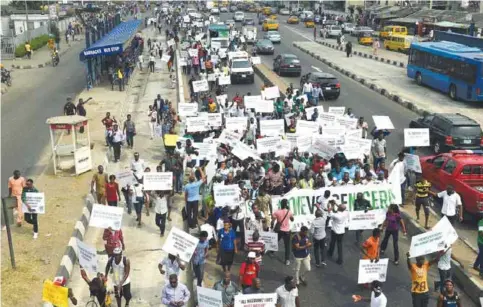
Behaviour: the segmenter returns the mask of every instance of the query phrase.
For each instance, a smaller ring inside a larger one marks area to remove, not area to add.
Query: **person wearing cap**
[[[125,306],[129,306],[129,303],[132,297],[131,293],[130,276],[130,261],[127,257],[122,255],[122,247],[116,247],[113,252],[114,255],[109,259],[106,265],[105,272],[105,276],[107,277],[112,268],[113,277],[112,281],[114,285],[114,292],[118,307],[121,307],[122,297],[127,301]]]
[[[243,290],[252,286],[253,280],[253,279],[258,277],[260,271],[260,267],[257,262],[256,264],[255,257],[256,259],[256,253],[252,251],[250,252],[249,252],[246,260],[241,264],[239,272],[239,283],[241,286]]]
[[[460,298],[458,294],[454,289],[454,284],[452,280],[448,279],[444,281],[444,289],[443,293],[440,294],[438,298],[437,307],[462,307],[462,304]]]
[[[178,276],[175,274],[171,274],[169,277],[169,283],[166,284],[162,291],[162,298],[161,300],[163,305],[170,307],[178,307],[187,306],[190,298],[190,292],[186,286],[178,281]]]
[[[371,287],[371,297],[363,297],[359,295],[353,295],[353,298],[354,302],[370,302],[370,306],[373,307],[386,307],[387,305],[387,300],[386,296],[382,293],[381,286],[381,282],[376,280],[372,282]]]
[[[64,115],[69,116],[71,116],[76,115],[77,111],[77,109],[75,105],[72,101],[72,98],[67,96],[66,103],[64,106]]]

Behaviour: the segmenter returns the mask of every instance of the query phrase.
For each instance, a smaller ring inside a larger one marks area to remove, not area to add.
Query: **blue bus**
[[[421,85],[425,85],[447,94],[454,100],[471,101],[483,101],[483,73],[482,69],[483,57],[483,52],[479,49],[452,42],[444,41],[438,42],[413,42],[410,48],[407,69],[407,77],[415,79],[417,84]]]

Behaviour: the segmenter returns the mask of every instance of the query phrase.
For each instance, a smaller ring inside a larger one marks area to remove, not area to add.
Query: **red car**
[[[452,185],[457,193],[460,195],[462,200],[465,220],[475,217],[479,218],[483,217],[483,150],[454,150],[447,153],[437,155],[421,157],[420,160],[422,169],[423,177],[431,183],[433,188],[439,192],[445,190],[448,185]]]

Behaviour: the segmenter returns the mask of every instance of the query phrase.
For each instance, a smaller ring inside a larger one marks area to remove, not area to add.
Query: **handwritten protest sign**
[[[276,156],[282,156],[280,155],[287,156],[291,153],[292,149],[292,143],[286,140],[279,140],[279,142],[275,151],[276,152]]]
[[[208,122],[211,127],[218,127],[222,126],[222,114],[220,113],[208,113],[207,118],[208,116]]]
[[[422,173],[422,170],[419,157],[418,155],[408,154],[406,152],[405,156],[404,161],[405,159],[407,169],[411,170],[417,173]]]
[[[220,291],[215,290],[198,286],[197,289],[197,296],[198,306],[209,307],[223,307],[222,294],[222,292]]]
[[[430,146],[430,143],[429,128],[405,128],[404,131],[404,146],[407,147],[426,147]]]
[[[307,121],[302,120],[298,120],[297,123],[296,128],[297,134],[301,135],[304,134],[309,134],[318,133],[319,126],[317,122]]]
[[[239,158],[240,160],[244,160],[250,158],[254,159],[255,160],[262,160],[255,151],[250,148],[249,146],[238,141],[237,141],[234,146],[232,150],[232,154]]]
[[[366,139],[350,137],[346,137],[344,141],[348,144],[353,144],[359,146],[361,149],[361,153],[365,155],[370,156],[371,152],[371,148],[372,142],[370,139]]]
[[[338,150],[334,147],[319,139],[317,139],[313,142],[311,147],[310,150],[313,154],[317,154],[321,157],[331,159],[334,155],[338,153],[339,150]]]
[[[257,140],[257,152],[260,154],[272,152],[276,152],[275,151],[280,142],[280,137],[266,137]]]
[[[384,129],[391,130],[395,129],[393,124],[389,116],[381,116],[373,115],[372,117],[375,125],[379,131]]]
[[[356,129],[358,120],[357,118],[351,118],[343,116],[337,116],[335,120],[335,122],[349,130]]]
[[[180,116],[197,116],[198,110],[198,104],[196,103],[179,103],[178,106],[178,112]]]
[[[317,122],[318,122],[320,126],[324,127],[325,126],[330,126],[334,124],[336,119],[337,115],[330,113],[323,112],[319,112],[319,116]],[[308,112],[307,115],[308,117]]]
[[[218,80],[219,85],[230,85],[231,83],[231,77],[229,76],[220,76],[219,75]]]
[[[247,118],[243,117],[229,117],[225,119],[225,121],[226,129],[230,131],[239,131],[239,132],[243,131],[247,129]]]
[[[121,228],[124,209],[120,207],[107,206],[98,204],[94,204],[89,222],[89,226],[94,227],[101,228],[105,229],[110,227],[115,230],[119,230]]]
[[[329,114],[333,114],[339,116],[343,116],[345,113],[345,107],[339,107],[329,106],[328,111]]]
[[[207,141],[209,142],[197,143],[199,142],[193,143],[193,147],[197,149],[198,153],[197,159],[200,159],[215,160],[217,155],[216,148],[216,144],[213,142],[211,142]],[[205,141],[206,139],[202,140]]]
[[[260,120],[260,132],[262,136],[275,136],[284,135],[284,123],[283,119],[280,119],[276,120]]]
[[[29,211],[27,207],[23,205],[23,209],[25,213],[32,212],[30,213],[45,214],[45,207],[46,209],[45,200],[45,194],[42,192],[27,192],[25,196],[26,196],[26,198],[25,203],[29,205],[31,207],[31,211]]]
[[[262,96],[260,95],[255,95],[251,96],[244,96],[244,103],[247,108],[254,108],[255,104],[256,104],[263,100]]]
[[[458,235],[456,231],[446,216],[443,216],[438,222],[435,226],[433,226],[432,230],[438,232],[436,231],[441,231],[446,241],[445,242],[448,247],[454,243],[458,238]]]
[[[98,270],[98,263],[97,252],[95,247],[92,247],[86,244],[82,241],[78,239],[77,240],[76,244],[77,246],[77,256],[79,260],[79,264],[85,269],[90,272],[94,274],[97,274]]]
[[[123,171],[122,171],[115,174],[117,182],[118,182],[120,187],[124,187],[128,185],[133,185],[138,182],[137,181],[134,176],[132,170],[128,169]]]
[[[166,63],[169,62],[170,58],[171,58],[169,54],[163,54],[162,59],[161,57],[161,61],[166,62]]]
[[[186,118],[187,130],[189,132],[196,132],[205,131],[209,130],[209,126],[208,117],[205,117],[199,116],[197,117],[190,117]]]
[[[198,81],[194,81],[192,82],[193,90],[196,93],[200,92],[209,91],[209,87],[208,80],[200,80]]]
[[[227,94],[223,94],[223,95],[216,96],[216,100],[218,104],[225,106],[226,101],[227,103],[228,96]]]
[[[173,255],[179,255],[180,259],[186,262],[189,262],[199,241],[199,239],[175,227],[172,227],[170,232],[163,246],[162,245],[162,250]]]
[[[349,230],[371,230],[377,227],[384,222],[386,214],[386,209],[376,209],[374,210],[369,210],[367,213],[363,211],[349,211]]]
[[[215,205],[218,207],[223,207],[228,205],[230,206],[234,204],[239,202],[240,193],[240,189],[238,185],[236,184],[232,184],[234,185],[217,185],[213,187],[214,198],[215,200]]]
[[[388,257],[383,259],[379,259],[378,263],[372,262],[368,259],[363,259],[359,260],[358,280],[358,284],[363,284],[370,283],[373,281],[377,280],[381,282],[386,282],[388,263]]]
[[[268,251],[278,251],[278,234],[274,232],[268,232],[263,231],[259,232],[260,236],[259,240],[265,243],[265,250]],[[249,230],[245,229],[245,243],[249,243],[253,242],[253,236],[254,230]]]
[[[149,191],[155,191],[159,190],[166,191],[172,190],[173,176],[173,172],[148,172],[144,174],[144,180],[143,178],[144,186],[144,190]]]
[[[425,255],[440,251],[446,248],[446,239],[442,231],[436,231],[432,230],[422,234],[416,235],[411,238],[411,244],[409,252],[411,258]]]
[[[259,57],[251,57],[251,60],[253,65],[257,65],[261,64],[261,58]]]
[[[275,307],[277,300],[277,293],[260,293],[258,294],[245,294],[247,295],[240,294],[235,296],[235,306],[238,307]]]
[[[46,279],[43,284],[42,295],[42,299],[44,302],[48,302],[58,307],[69,307],[68,298],[68,288],[60,286],[54,285],[52,281]]]

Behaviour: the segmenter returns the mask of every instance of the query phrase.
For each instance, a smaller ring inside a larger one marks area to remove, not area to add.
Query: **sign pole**
[[[13,269],[16,269],[15,257],[13,247],[13,245],[11,233],[10,224],[7,212],[7,206],[5,200],[5,198],[2,198],[2,213],[4,217],[5,225],[7,233],[7,238],[8,240],[11,263]]]

